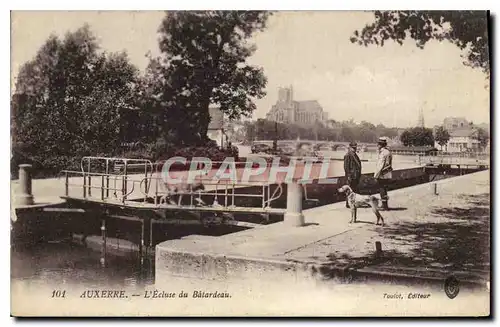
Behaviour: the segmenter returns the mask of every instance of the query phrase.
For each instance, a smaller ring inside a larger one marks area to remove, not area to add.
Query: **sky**
[[[332,119],[339,121],[353,119],[357,122],[364,120],[376,124],[381,123],[387,126],[410,127],[417,123],[419,108],[423,109],[426,127],[441,125],[445,116],[463,117],[475,123],[486,123],[490,121],[489,84],[483,72],[463,65],[460,49],[448,42],[430,41],[423,50],[418,48],[410,40],[402,46],[389,41],[384,47],[370,46],[366,47],[352,44],[349,39],[353,32],[374,20],[373,13],[358,11],[282,11],[272,15],[265,31],[258,33],[249,41],[257,46],[257,50],[247,63],[263,67],[268,80],[266,97],[256,101],[257,109],[252,118],[263,118],[277,100],[278,87],[293,85],[295,100],[317,100]],[[11,84],[15,81],[20,65],[32,59],[50,34],[54,33],[61,36],[88,23],[100,42],[102,49],[108,51],[126,51],[132,63],[142,70],[147,66],[146,53],[158,54],[157,31],[164,13],[159,11],[45,11],[13,11],[11,22]]]

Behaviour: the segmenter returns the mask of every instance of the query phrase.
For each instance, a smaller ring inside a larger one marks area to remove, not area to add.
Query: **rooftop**
[[[462,129],[455,129],[449,132],[451,138],[452,137],[471,137],[475,135],[477,133],[476,130],[475,130],[471,128],[464,128]]]

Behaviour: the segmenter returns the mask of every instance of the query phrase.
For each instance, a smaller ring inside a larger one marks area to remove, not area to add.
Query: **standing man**
[[[382,209],[388,210],[388,186],[392,178],[392,156],[391,152],[387,148],[387,140],[383,138],[379,138],[378,143],[378,157],[376,169],[374,175],[376,181],[379,188],[380,195],[382,203]]]
[[[347,183],[351,188],[354,192],[358,192],[358,186],[360,181],[361,173],[361,162],[356,152],[357,148],[356,142],[350,142],[347,152],[344,157],[344,165],[345,175],[347,179]],[[348,201],[346,197],[346,207],[349,208]]]

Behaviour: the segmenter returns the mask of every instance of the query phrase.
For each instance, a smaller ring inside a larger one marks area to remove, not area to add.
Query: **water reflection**
[[[154,283],[154,257],[146,257],[141,261],[137,253],[130,254],[126,256],[115,256],[107,255],[105,267],[100,265],[101,254],[83,246],[64,242],[66,243],[42,243],[31,246],[14,245],[11,249],[11,277],[13,281],[24,281],[34,284],[44,285],[49,284],[79,286],[91,288],[112,287],[141,288]]]

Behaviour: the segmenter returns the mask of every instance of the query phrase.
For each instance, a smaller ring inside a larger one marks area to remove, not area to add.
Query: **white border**
[[[499,14],[498,1],[477,0],[471,1],[446,1],[424,0],[412,2],[396,0],[376,1],[378,2],[354,0],[342,2],[334,1],[307,1],[289,0],[280,2],[267,0],[257,0],[242,2],[215,0],[205,1],[201,0],[193,1],[150,1],[146,0],[136,1],[124,0],[113,3],[109,2],[105,3],[101,0],[88,0],[84,2],[60,1],[33,1],[4,1],[0,3],[0,23],[2,27],[0,31],[0,37],[4,50],[1,55],[1,77],[2,111],[4,128],[0,129],[4,142],[0,142],[5,158],[10,158],[10,117],[9,113],[10,103],[10,10],[182,10],[205,9],[237,9],[241,10],[252,9],[281,10],[361,10],[384,9],[465,10],[491,10],[493,14]],[[2,195],[4,212],[6,213],[10,206],[9,196],[10,191],[7,179],[10,163],[5,159],[2,163],[2,176],[5,176],[5,181],[2,185]],[[3,258],[10,258],[9,216],[7,214],[3,216],[2,240],[4,244],[1,248],[4,252]],[[3,291],[2,305],[5,309],[2,315],[3,320],[10,315],[10,291]],[[5,284],[3,290],[10,290],[10,259],[8,269],[2,269],[2,279]],[[493,32],[495,43],[498,46],[498,19],[496,19],[495,31]],[[495,222],[494,236],[499,236],[498,227],[499,223]],[[439,324],[456,324],[458,321],[440,321]],[[99,326],[105,322],[89,322],[94,326]],[[499,203],[497,195],[491,203]],[[495,273],[494,280],[495,289],[498,279]],[[493,124],[497,127],[498,113]],[[495,83],[493,92],[497,93],[497,83]],[[495,152],[495,162],[497,162],[499,154]],[[496,75],[497,69],[496,64],[492,76]],[[14,324],[14,320],[10,318],[8,324]],[[335,324],[346,323],[342,321],[336,321]],[[491,59],[496,62],[497,54]],[[496,312],[496,308],[491,308],[491,312]],[[120,321],[121,325],[130,322]],[[382,321],[378,322],[385,325],[387,321]],[[495,245],[494,253],[498,253]],[[176,323],[170,320],[168,324]],[[497,137],[493,140],[496,144]],[[53,324],[48,321],[44,323]],[[403,322],[397,320],[398,324]]]
[[[218,9],[247,10],[251,9],[270,10],[362,10],[405,9],[446,10],[488,10],[495,2],[491,0],[459,1],[440,1],[430,0],[412,1],[386,0],[373,2],[373,1],[354,0],[341,2],[324,0],[304,1],[297,0],[277,1],[260,0],[246,1],[213,0],[209,1],[196,0],[170,1],[140,0],[142,1],[125,0],[117,2],[105,2],[97,0],[90,0],[82,2],[58,1],[51,0],[43,1],[23,0],[10,3],[9,9],[14,10],[203,10]]]

